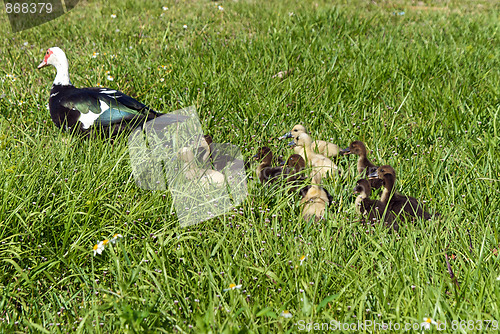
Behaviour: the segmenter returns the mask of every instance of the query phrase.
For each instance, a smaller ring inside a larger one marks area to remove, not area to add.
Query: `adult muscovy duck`
[[[51,65],[56,68],[57,72],[50,94],[49,105],[51,118],[58,128],[63,127],[67,130],[72,130],[76,127],[78,132],[86,134],[90,132],[95,128],[101,128],[104,134],[114,136],[126,129],[133,129],[147,121],[162,115],[162,124],[166,125],[185,120],[187,116],[159,113],[131,97],[117,90],[99,87],[85,88],[77,88],[72,85],[69,78],[69,66],[65,53],[58,47],[51,47],[47,51],[42,62],[38,65],[38,69]]]

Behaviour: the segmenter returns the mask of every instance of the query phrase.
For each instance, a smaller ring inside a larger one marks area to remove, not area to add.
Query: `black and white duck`
[[[98,127],[106,134],[114,136],[126,129],[134,129],[149,120],[162,116],[162,124],[166,125],[185,120],[187,116],[159,113],[131,97],[115,89],[98,87],[84,88],[77,88],[71,84],[69,76],[69,66],[65,53],[58,47],[51,47],[47,51],[42,62],[38,65],[38,69],[51,65],[55,67],[57,71],[50,94],[49,107],[51,118],[56,126],[68,130],[76,129],[79,133],[87,134]]]

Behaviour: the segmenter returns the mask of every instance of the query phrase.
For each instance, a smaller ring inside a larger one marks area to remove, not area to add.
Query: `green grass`
[[[0,332],[134,332],[138,331],[181,332],[298,332],[300,323],[369,321],[421,323],[426,316],[451,326],[453,320],[499,320],[500,176],[500,77],[499,4],[494,2],[450,1],[420,3],[348,1],[221,2],[121,1],[83,1],[69,13],[34,29],[12,35],[5,15],[1,15],[0,64],[0,229]],[[250,179],[248,199],[231,213],[188,228],[180,228],[171,213],[169,194],[138,189],[131,174],[126,137],[112,143],[105,140],[79,140],[53,126],[46,106],[55,72],[52,68],[36,71],[46,48],[59,45],[69,56],[71,81],[78,87],[101,85],[122,90],[158,110],[171,111],[195,104],[205,131],[217,141],[238,144],[247,159],[263,144],[286,156],[291,150],[277,138],[297,123],[304,123],[314,138],[327,139],[346,147],[352,140],[364,140],[375,162],[394,166],[398,174],[397,190],[425,201],[430,212],[440,212],[443,219],[404,225],[396,236],[382,227],[362,227],[354,210],[355,158],[338,159],[343,176],[324,183],[335,199],[325,220],[317,224],[305,222],[299,216],[298,198],[279,190],[270,190]],[[94,258],[92,245],[118,232],[125,238]],[[292,74],[283,80],[271,77],[277,72],[293,68]],[[447,270],[445,254],[460,285],[457,289]],[[241,284],[243,288],[224,292],[231,283]],[[280,317],[282,310],[291,310],[292,319]],[[308,254],[301,266],[299,257]],[[106,71],[115,79],[108,82]]]

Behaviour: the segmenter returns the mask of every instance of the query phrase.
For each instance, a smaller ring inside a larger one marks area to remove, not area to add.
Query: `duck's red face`
[[[38,66],[37,68],[39,69],[44,67],[48,65],[49,65],[49,58],[52,56],[53,52],[50,48],[47,51],[43,60]]]

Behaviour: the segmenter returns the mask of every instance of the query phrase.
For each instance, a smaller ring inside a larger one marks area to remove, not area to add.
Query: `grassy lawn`
[[[291,333],[314,328],[314,323],[355,323],[364,321],[419,324],[429,317],[465,334],[500,319],[500,230],[500,3],[493,1],[240,1],[90,1],[81,1],[72,11],[44,25],[13,34],[6,15],[0,15],[0,185],[0,332],[228,332]],[[305,222],[300,216],[299,198],[282,189],[263,186],[253,178],[248,181],[249,195],[243,204],[227,214],[184,229],[170,212],[172,205],[168,192],[140,190],[133,179],[126,137],[116,140],[80,140],[55,128],[46,109],[55,69],[36,70],[47,47],[60,46],[68,56],[72,83],[79,87],[100,85],[120,90],[161,111],[168,112],[195,105],[205,131],[217,142],[237,144],[249,160],[263,144],[286,157],[292,153],[286,142],[276,139],[298,123],[304,124],[314,138],[329,140],[346,148],[352,140],[364,140],[375,163],[392,165],[398,173],[397,190],[425,202],[429,211],[441,213],[441,219],[403,223],[399,233],[391,233],[382,226],[364,227],[355,211],[353,189],[358,178],[354,156],[337,159],[342,175],[323,182],[335,199],[323,222]],[[124,237],[94,257],[93,245],[116,234]],[[291,69],[291,74],[281,80],[272,75]],[[385,332],[380,328],[370,328],[366,332]],[[242,288],[225,291],[232,284]],[[293,317],[282,316],[287,309]]]

